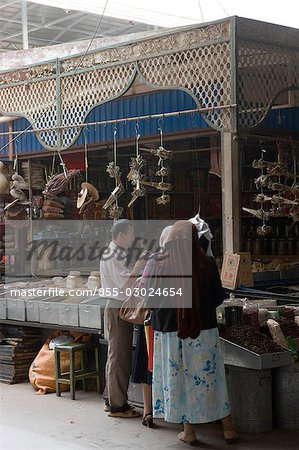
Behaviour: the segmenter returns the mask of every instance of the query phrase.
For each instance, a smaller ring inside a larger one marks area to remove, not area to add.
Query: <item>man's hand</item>
[[[150,253],[148,250],[144,250],[146,251],[143,251],[139,258],[136,262],[132,270],[131,275],[132,276],[136,276],[140,275],[146,264],[147,260],[150,255]]]

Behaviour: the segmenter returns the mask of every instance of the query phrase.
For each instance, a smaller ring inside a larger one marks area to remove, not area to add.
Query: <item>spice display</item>
[[[242,321],[244,325],[249,325],[258,330],[259,330],[260,326],[259,327],[258,311],[258,307],[255,305],[250,305],[246,304],[243,308],[242,319]]]
[[[290,336],[293,338],[299,338],[299,326],[293,321],[295,320],[290,320],[286,317],[279,317],[281,318],[275,320],[279,323],[279,324],[283,334],[286,336]]]
[[[258,354],[270,353],[284,351],[284,349],[279,346],[268,336],[256,330],[252,327],[247,325],[242,326],[238,325],[234,325],[225,329],[225,330],[221,332],[221,337],[247,349]]]
[[[285,307],[280,310],[280,315],[281,315],[290,321],[294,321],[295,313],[294,309],[291,307]]]

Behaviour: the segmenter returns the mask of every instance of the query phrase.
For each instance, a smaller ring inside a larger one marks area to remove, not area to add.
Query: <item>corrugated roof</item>
[[[135,97],[122,98],[106,103],[95,108],[89,114],[86,122],[94,122],[146,115],[151,114],[161,114],[169,112],[186,110],[197,108],[194,100],[185,92],[178,90],[173,90],[169,91],[163,91]],[[208,126],[199,113],[164,118],[162,122],[164,132],[169,133],[178,131],[191,130],[197,128],[208,128]],[[93,126],[87,127],[86,135],[88,144],[112,142],[113,136],[114,124],[104,126]],[[23,154],[37,152],[47,152],[39,142],[34,134],[24,134],[17,139],[15,144],[18,154]],[[136,122],[117,123],[117,139],[124,139],[134,138],[136,135]],[[158,120],[139,120],[138,129],[141,137],[158,134]],[[20,131],[26,128],[30,123],[25,119],[19,119],[14,122],[14,129]],[[79,138],[73,147],[84,146],[84,135],[82,132]]]

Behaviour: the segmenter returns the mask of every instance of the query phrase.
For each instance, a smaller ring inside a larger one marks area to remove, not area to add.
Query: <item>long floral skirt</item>
[[[154,417],[163,419],[168,422],[175,423],[184,423],[188,422],[192,424],[212,422],[227,416],[230,412],[224,364],[220,348],[218,328],[202,330],[197,339],[182,339],[177,337],[177,332],[155,332],[154,353],[153,388],[153,403]]]

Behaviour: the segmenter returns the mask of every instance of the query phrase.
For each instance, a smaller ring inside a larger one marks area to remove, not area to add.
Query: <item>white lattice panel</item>
[[[218,128],[227,129],[231,129],[231,122],[230,107],[220,110],[218,106],[226,106],[231,104],[231,54],[229,42],[219,43],[166,55],[155,57],[139,62],[140,71],[145,80],[157,87],[174,88],[183,88],[189,91],[196,99],[201,108],[215,108],[214,110],[205,112],[205,115],[212,125]]]
[[[51,128],[57,126],[56,95],[56,80],[44,80],[38,82],[19,85],[5,88],[0,91],[0,107],[2,111],[16,115],[20,114],[28,119],[31,123],[34,129],[38,131],[43,128]],[[58,140],[56,131],[48,131],[46,132],[41,132],[39,136],[42,141],[49,147],[57,146]]]
[[[128,87],[132,79],[135,68],[135,63],[129,63],[115,66],[67,76],[61,79],[61,104],[62,112],[61,110],[62,125],[75,125],[83,123],[89,110],[98,104],[118,96],[124,89]],[[77,128],[69,128],[62,131],[62,141],[64,146],[69,145],[74,139],[78,133]]]
[[[286,88],[299,87],[299,52],[291,49],[282,48],[261,44],[249,42],[241,42],[238,49],[238,84],[239,126],[246,128],[256,126],[265,116],[271,107],[271,103],[280,91]]]

